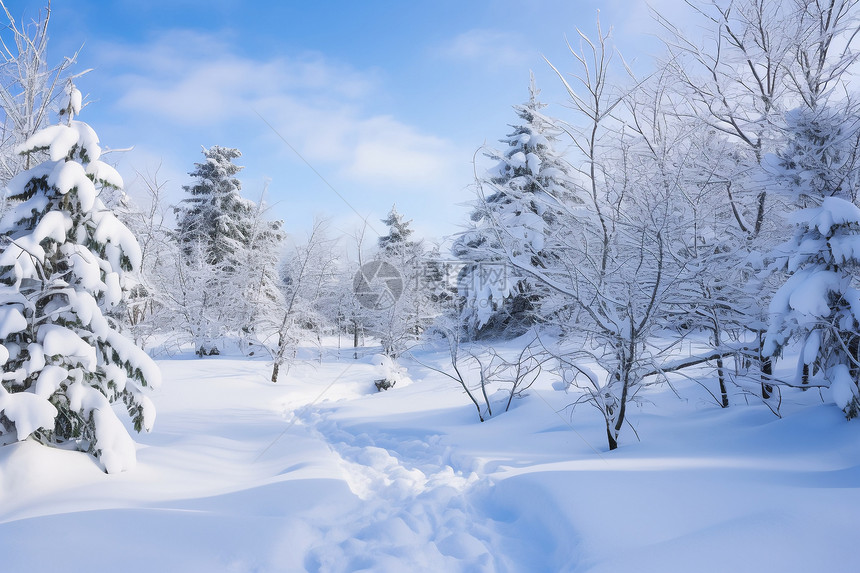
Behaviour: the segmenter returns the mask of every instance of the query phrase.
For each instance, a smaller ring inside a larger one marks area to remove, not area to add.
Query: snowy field
[[[107,476],[88,455],[23,442],[0,448],[0,572],[73,572],[485,571],[670,572],[857,571],[856,526],[860,500],[860,423],[846,423],[838,407],[822,404],[816,391],[784,393],[782,420],[764,406],[735,395],[730,409],[718,409],[697,384],[678,382],[681,400],[666,385],[644,394],[650,401],[630,414],[641,441],[627,428],[618,451],[608,452],[598,413],[587,405],[564,411],[574,397],[541,380],[509,411],[480,424],[472,405],[457,384],[404,358],[412,382],[378,394],[372,381],[380,374],[369,358],[300,363],[275,386],[266,361],[228,357],[197,359],[181,357],[160,361],[165,383],[152,397],[159,410],[154,432],[139,436],[138,466],[132,471]],[[420,359],[443,366],[445,355],[427,352]]]

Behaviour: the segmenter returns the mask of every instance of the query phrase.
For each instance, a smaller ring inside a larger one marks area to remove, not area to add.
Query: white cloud
[[[388,116],[380,116],[363,121],[359,126],[356,146],[353,151],[353,160],[348,169],[349,174],[365,179],[382,178],[397,182],[436,179],[439,173],[446,171],[446,142],[440,138],[421,134]]]
[[[112,46],[107,49],[106,67],[115,65],[124,72],[116,80],[123,90],[116,105],[126,117],[166,119],[172,128],[185,131],[210,130],[220,125],[225,129],[257,132],[257,137],[282,148],[285,156],[293,153],[278,139],[282,138],[293,146],[311,163],[329,162],[327,170],[366,183],[392,186],[438,182],[451,175],[451,144],[389,115],[373,113],[369,109],[380,88],[377,73],[361,71],[329,60],[318,54],[258,59],[237,55],[226,45],[208,36],[193,32],[177,31],[161,36],[149,48]]]
[[[450,59],[461,62],[478,63],[490,68],[515,67],[525,65],[535,60],[536,54],[533,49],[526,48],[526,44],[520,36],[512,33],[485,29],[472,29],[457,36],[441,49],[441,54]]]

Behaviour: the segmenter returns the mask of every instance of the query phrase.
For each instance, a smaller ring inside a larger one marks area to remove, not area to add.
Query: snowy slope
[[[642,442],[629,431],[619,450],[607,453],[599,420],[587,406],[560,412],[573,398],[541,380],[512,410],[479,424],[473,407],[454,383],[404,360],[413,382],[379,394],[372,385],[378,370],[367,360],[326,361],[295,366],[279,385],[271,385],[266,362],[226,358],[161,360],[164,384],[152,397],[160,410],[153,434],[139,436],[138,466],[130,472],[106,476],[90,457],[75,452],[51,450],[29,442],[0,447],[0,552],[3,572],[78,571],[499,571],[854,571],[856,513],[860,508],[860,423],[846,423],[838,408],[822,404],[813,391],[786,396],[786,417],[778,419],[764,406],[739,403],[725,411],[697,398],[679,400],[668,388],[647,395],[653,403],[631,414]],[[441,354],[422,357],[442,363]],[[696,395],[690,385],[681,395]]]

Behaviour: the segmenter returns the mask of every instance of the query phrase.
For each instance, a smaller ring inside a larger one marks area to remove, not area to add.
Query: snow
[[[28,392],[10,393],[0,385],[0,409],[8,419],[15,423],[17,440],[24,440],[33,432],[40,428],[47,427],[53,427],[57,411],[55,407],[43,397]]]
[[[811,332],[804,344],[801,358],[803,363],[808,365],[813,363],[817,356],[820,348],[821,340],[821,331],[816,329]]]
[[[61,248],[62,253],[67,256],[79,285],[88,292],[98,292],[104,289],[104,285],[101,279],[101,270],[98,261],[88,248],[82,245],[71,243],[65,243]],[[89,319],[85,319],[85,324],[89,323]]]
[[[70,151],[78,142],[78,131],[71,127],[64,125],[51,125],[37,132],[26,140],[24,143],[17,147],[15,151],[20,154],[32,150],[47,149],[51,161],[60,161],[67,157]]]
[[[96,354],[96,349],[78,336],[75,332],[65,327],[51,324],[46,324],[41,327],[38,334],[45,354],[49,356],[63,356],[68,362],[80,365],[90,371],[94,371],[97,363]]]
[[[830,376],[832,381],[829,389],[832,401],[840,408],[844,410],[848,405],[857,395],[857,384],[852,378],[847,366],[843,364],[838,364],[831,369]]]
[[[790,293],[788,301],[790,308],[804,315],[819,317],[826,317],[830,315],[831,311],[828,298],[830,292],[841,292],[845,288],[840,288],[844,281],[843,276],[839,273],[827,270],[814,269],[798,271],[785,282],[785,289]]]
[[[81,91],[76,87],[72,87],[69,91],[69,102],[65,107],[71,110],[76,116],[81,112],[81,100],[83,99],[81,95]]]
[[[120,264],[120,254],[125,255],[129,260],[133,269],[138,269],[141,259],[141,250],[136,238],[133,234],[116,216],[97,201],[99,208],[93,215],[93,219],[97,226],[93,236],[95,241],[107,243],[106,254],[112,269],[118,271],[122,268]]]
[[[5,305],[0,308],[0,339],[5,339],[12,333],[17,333],[27,328],[27,322],[20,309],[17,305]]]
[[[93,181],[102,185],[112,187],[118,189],[122,189],[124,185],[122,178],[115,168],[101,161],[92,161],[87,165],[86,174],[92,177]]]
[[[98,143],[98,137],[94,129],[84,122],[73,121],[69,123],[71,127],[77,134],[77,144],[83,153],[83,159],[87,162],[91,162],[99,160],[101,153],[101,149]]]
[[[860,209],[849,201],[836,197],[825,197],[822,202],[821,206],[802,211],[795,215],[799,221],[808,219],[810,228],[817,228],[822,235],[826,236],[830,236],[833,227],[848,224],[860,224]]]
[[[829,242],[831,251],[836,262],[842,264],[853,260],[860,261],[860,235],[855,234],[851,235],[843,235],[831,238]]]
[[[784,393],[782,420],[760,404],[746,405],[740,388],[726,411],[709,402],[697,382],[677,380],[681,401],[667,387],[642,390],[648,403],[630,414],[642,441],[629,432],[617,451],[607,452],[598,413],[589,407],[564,410],[576,395],[552,389],[552,378],[542,378],[508,411],[480,424],[459,385],[404,358],[396,365],[377,358],[334,360],[335,349],[326,348],[323,362],[295,364],[277,385],[269,382],[270,363],[229,357],[194,359],[183,355],[159,361],[165,384],[151,396],[159,408],[159,422],[152,434],[137,434],[137,466],[106,476],[92,456],[26,442],[0,447],[0,547],[5,571],[190,571],[582,571],[853,571],[856,513],[860,503],[860,427],[812,392]],[[383,371],[406,368],[413,383],[377,393],[372,381]],[[424,350],[420,361],[444,368],[445,354]],[[103,463],[127,463],[121,456]]]
[[[37,395],[47,399],[60,388],[60,384],[68,378],[70,372],[64,368],[54,365],[44,365],[44,359],[42,359],[41,371],[37,380],[33,387],[33,392]]]
[[[52,125],[42,129],[31,136],[22,144],[15,148],[15,152],[19,154],[30,152],[36,150],[47,150],[51,161],[62,161],[75,152],[88,162],[98,161],[102,151],[98,143],[98,137],[95,131],[85,123],[72,120],[68,125]]]
[[[95,188],[82,165],[73,161],[67,161],[58,163],[48,179],[48,184],[57,188],[59,193],[65,195],[74,189],[77,193],[77,195],[82,211],[87,212],[92,209],[96,196]]]

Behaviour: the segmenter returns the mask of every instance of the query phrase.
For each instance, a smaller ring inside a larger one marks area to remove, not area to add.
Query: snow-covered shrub
[[[849,419],[860,415],[860,292],[857,276],[860,269],[860,209],[852,203],[836,197],[826,197],[820,206],[802,210],[794,216],[798,229],[793,239],[781,247],[781,260],[790,275],[774,296],[770,306],[771,319],[763,350],[767,356],[780,357],[789,341],[799,340],[798,374],[803,383],[813,382],[819,385],[829,385],[833,399]]]
[[[47,127],[32,136],[17,150],[23,155],[45,150],[50,159],[16,176],[8,185],[8,197],[19,204],[0,221],[4,249],[0,257],[0,364],[4,365],[0,394],[0,440],[23,440],[31,437],[44,444],[70,443],[97,456],[108,473],[129,469],[135,463],[135,445],[112,408],[113,403],[122,401],[137,431],[152,429],[156,411],[144,390],[160,383],[160,372],[149,356],[120,334],[105,314],[122,301],[128,273],[133,272],[140,262],[140,248],[134,236],[104,204],[98,195],[103,188],[122,188],[122,180],[113,168],[99,160],[101,152],[96,133],[86,124],[73,119],[80,109],[80,92],[70,85],[63,111],[64,123]]]
[[[376,375],[379,377],[373,381],[378,391],[384,391],[392,388],[399,383],[402,385],[409,382],[405,369],[399,366],[390,356],[383,354],[373,355],[372,362],[376,368]]]

